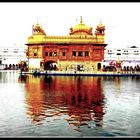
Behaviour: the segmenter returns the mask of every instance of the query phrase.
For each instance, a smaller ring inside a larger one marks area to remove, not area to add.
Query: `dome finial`
[[[38,23],[38,16],[37,18],[37,25]]]
[[[102,24],[102,21],[100,17],[100,24]]]
[[[82,16],[79,18],[81,19],[80,21],[81,25],[83,21],[82,20]]]

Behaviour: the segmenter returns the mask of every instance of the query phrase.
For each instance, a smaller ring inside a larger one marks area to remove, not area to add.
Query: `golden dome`
[[[88,35],[92,35],[92,27],[88,26],[83,23],[82,18],[81,19],[80,23],[75,26],[71,28],[70,29],[70,35],[77,34],[77,35],[80,34],[80,35],[83,34]]]
[[[87,26],[84,24],[80,22],[81,23],[77,24],[74,28],[73,26],[73,30],[86,29],[87,30],[91,28],[92,27]]]
[[[38,23],[34,26],[36,27],[40,27],[39,23]]]

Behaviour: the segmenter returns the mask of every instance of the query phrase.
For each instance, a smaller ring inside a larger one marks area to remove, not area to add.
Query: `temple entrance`
[[[58,70],[58,67],[56,62],[54,61],[49,61],[45,62],[44,66],[44,70]]]
[[[98,63],[97,65],[97,69],[100,70],[101,70],[101,63]]]

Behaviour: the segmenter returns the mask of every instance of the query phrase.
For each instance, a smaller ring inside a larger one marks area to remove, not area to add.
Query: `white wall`
[[[33,59],[29,59],[29,68],[34,69],[39,69],[40,68],[40,64],[41,60],[40,58],[35,58]]]

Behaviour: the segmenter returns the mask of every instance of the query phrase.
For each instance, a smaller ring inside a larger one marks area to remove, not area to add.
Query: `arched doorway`
[[[100,70],[101,70],[101,63],[98,63],[97,65],[97,69]]]
[[[16,64],[16,69],[18,69],[18,64]]]
[[[44,70],[58,70],[58,66],[56,62],[51,60],[46,62],[45,62],[44,66]]]
[[[15,64],[12,65],[13,69],[15,69]]]
[[[8,65],[6,63],[5,65],[5,69],[8,69]]]
[[[9,69],[11,69],[12,65],[13,64],[9,64]]]

